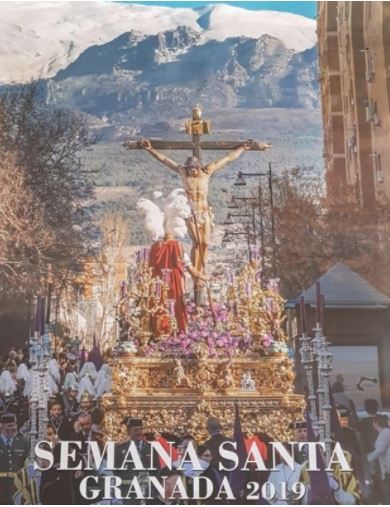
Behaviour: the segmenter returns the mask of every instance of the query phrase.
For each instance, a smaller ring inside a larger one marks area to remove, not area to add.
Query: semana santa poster
[[[390,427],[388,421],[390,371],[388,367],[390,288],[387,266],[388,238],[390,84],[387,70],[390,53],[388,26],[390,7],[386,2],[145,1],[141,2],[77,1],[0,1],[0,421],[0,504],[251,504],[383,504],[389,496]]]

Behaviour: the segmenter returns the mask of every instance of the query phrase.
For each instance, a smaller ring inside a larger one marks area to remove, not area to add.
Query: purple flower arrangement
[[[228,319],[229,313],[226,307],[221,304],[216,304],[214,308],[214,317],[211,310],[204,310],[199,314],[195,304],[190,302],[187,306],[187,310],[189,318],[189,323],[187,333],[182,333],[176,336],[172,336],[161,338],[158,342],[150,344],[145,351],[146,356],[162,355],[167,357],[188,358],[194,356],[198,343],[207,343],[210,358],[225,358],[232,357],[246,352],[250,349],[251,341],[251,337],[244,328],[236,329],[233,335],[231,332]]]

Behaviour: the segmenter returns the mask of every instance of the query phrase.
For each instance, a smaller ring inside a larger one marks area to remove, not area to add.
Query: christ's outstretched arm
[[[250,150],[251,146],[251,141],[247,141],[226,156],[216,161],[211,163],[206,166],[207,173],[211,175],[217,171],[225,167],[229,163],[235,160],[245,151]]]
[[[152,147],[150,141],[145,139],[143,139],[139,141],[139,145],[141,146],[147,151],[156,159],[160,162],[165,165],[170,169],[176,172],[176,173],[180,173],[180,165],[175,162],[159,152]]]

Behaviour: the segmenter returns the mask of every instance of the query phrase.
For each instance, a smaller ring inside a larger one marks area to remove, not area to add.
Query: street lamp
[[[228,213],[228,214],[224,222],[223,221],[223,225],[233,225],[234,223],[232,219],[231,218],[231,213]]]
[[[232,219],[232,217],[237,217],[250,218],[250,215],[248,214],[243,214],[237,213],[239,214],[230,213],[230,211],[227,215],[227,217],[223,223],[223,225],[234,225],[234,223]]]
[[[236,186],[245,186],[246,184],[246,182],[243,176],[245,175],[240,171],[239,170],[237,177],[237,178],[234,184]]]
[[[245,230],[246,231],[238,231],[230,232],[226,231],[223,237],[222,242],[222,243],[226,243],[230,241],[231,241],[231,236],[240,236],[244,235],[247,237],[248,255],[249,260],[251,260],[251,252],[250,245],[251,247],[250,237],[250,233],[249,226],[247,226]]]
[[[247,173],[240,171],[238,173],[237,178],[234,184],[236,186],[244,186],[247,184],[245,180],[246,177],[258,177],[259,179],[257,204],[259,212],[260,222],[261,247],[262,257],[263,260],[265,252],[264,245],[263,216],[262,205],[262,193],[261,178],[265,176],[268,180],[269,193],[270,197],[271,221],[271,226],[272,246],[273,256],[272,263],[274,275],[276,275],[275,262],[275,248],[276,244],[275,235],[275,230],[274,215],[273,211],[274,207],[273,198],[272,173],[272,166],[269,162],[268,170],[267,172]],[[239,199],[244,200],[248,200],[252,198],[238,198],[233,195],[232,202],[235,202]],[[253,224],[254,222],[254,206],[253,208]]]
[[[236,204],[236,199],[234,195],[233,197],[232,195],[231,200],[227,207],[229,208],[227,209],[238,209],[239,207],[237,203]]]

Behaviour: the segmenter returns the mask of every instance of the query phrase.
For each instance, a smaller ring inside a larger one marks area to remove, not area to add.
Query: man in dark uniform
[[[5,413],[0,418],[0,504],[5,505],[12,503],[12,497],[15,492],[14,481],[15,473],[24,466],[24,463],[28,456],[29,450],[28,440],[17,433],[17,420],[15,415],[11,413]]]
[[[351,413],[345,406],[336,406],[338,413],[341,431],[340,437],[340,441],[342,448],[350,452],[353,456],[360,461],[362,457],[362,453],[361,444],[359,440],[359,436],[356,430],[350,426],[350,417]]]
[[[79,411],[79,404],[76,398],[77,394],[78,386],[73,383],[66,391],[63,396],[63,400],[64,412],[66,417],[71,424],[73,424],[77,418]]]
[[[298,420],[293,422],[289,425],[289,429],[293,431],[293,437],[292,441],[299,443],[302,442],[307,442],[307,424],[305,420]],[[299,464],[303,464],[307,459],[307,450],[304,446],[300,451],[298,447],[299,446],[295,446],[294,453],[295,461]]]
[[[138,451],[141,460],[146,470],[142,471],[134,470],[134,463],[126,463],[126,470],[116,470],[115,475],[119,476],[123,481],[121,489],[122,495],[126,496],[131,481],[137,476],[142,489],[142,483],[143,479],[147,479],[147,475],[157,475],[158,471],[150,471],[152,461],[151,458],[151,448],[150,443],[146,441],[144,434],[143,423],[142,419],[138,418],[127,417],[122,422],[127,425],[128,440],[115,446],[115,464],[116,468],[121,467],[124,459],[128,451],[130,443],[134,442]],[[126,504],[140,504],[141,500],[134,499],[122,500]],[[153,462],[155,467],[159,468],[158,460],[156,456]]]

